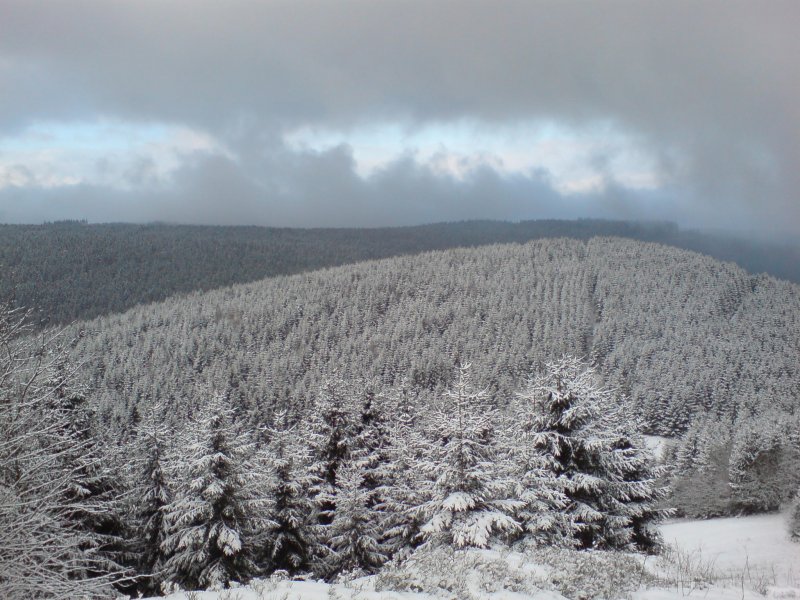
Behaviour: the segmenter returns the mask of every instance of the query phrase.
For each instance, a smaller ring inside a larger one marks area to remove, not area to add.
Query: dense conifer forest
[[[567,353],[595,362],[610,384],[630,397],[651,433],[675,435],[685,432],[696,414],[729,419],[762,413],[764,407],[783,412],[796,410],[800,378],[795,365],[800,351],[800,302],[796,285],[766,276],[753,276],[734,265],[675,248],[614,238],[594,238],[587,242],[565,239],[445,251],[364,263],[183,296],[81,324],[70,330],[84,336],[76,348],[76,359],[86,363],[85,378],[97,395],[107,424],[123,429],[140,402],[165,401],[179,414],[189,415],[193,390],[202,385],[223,392],[243,410],[261,420],[276,408],[299,411],[323,379],[336,372],[393,386],[405,378],[418,393],[435,392],[450,384],[456,359],[474,363],[474,377],[501,399],[509,397],[520,381],[546,361]]]
[[[59,222],[40,225],[0,225],[0,299],[13,298],[18,306],[39,308],[38,322],[57,324],[123,311],[139,303],[162,300],[174,294],[219,287],[361,261],[456,247],[527,241],[540,238],[569,237],[586,240],[594,236],[617,236],[662,243],[705,253],[721,260],[733,261],[752,273],[764,272],[800,283],[800,246],[761,243],[727,236],[681,230],[669,223],[645,223],[583,219],[575,221],[538,220],[515,223],[496,221],[472,221],[408,227],[368,229],[288,229],[284,228],[114,224],[92,225],[76,221]]]
[[[59,329],[35,330],[19,309],[4,308],[0,332],[4,352],[0,376],[2,497],[0,519],[19,540],[0,549],[8,574],[0,577],[0,591],[13,598],[41,589],[103,597],[111,586],[130,594],[205,588],[277,573],[325,578],[374,574],[423,548],[547,547],[580,550],[658,552],[662,542],[653,526],[672,513],[701,517],[770,511],[796,496],[800,470],[800,291],[797,285],[674,247],[614,237],[560,238],[447,250],[364,262],[183,295]],[[642,433],[668,437],[660,466],[656,464]],[[47,539],[67,538],[58,553],[41,553]]]

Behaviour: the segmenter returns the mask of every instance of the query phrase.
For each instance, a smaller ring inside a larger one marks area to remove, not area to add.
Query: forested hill
[[[286,229],[251,227],[218,227],[118,224],[90,225],[76,221],[41,225],[0,225],[0,301],[13,296],[16,305],[40,308],[38,319],[51,323],[63,323],[123,311],[137,304],[161,300],[176,293],[203,290],[360,261],[462,246],[474,246],[563,236],[586,240],[594,236],[619,236],[687,248],[735,262],[752,273],[765,272],[788,280],[800,281],[800,247],[772,246],[717,236],[682,231],[670,224],[582,220],[574,221],[528,221],[517,223],[480,221],[380,229]]]
[[[586,241],[559,239],[436,252],[363,263],[188,295],[77,325],[86,334],[75,350],[78,359],[86,361],[84,379],[95,394],[104,428],[114,431],[129,429],[145,405],[160,400],[177,422],[187,417],[213,393],[221,393],[258,423],[268,422],[276,408],[286,408],[299,416],[326,377],[337,375],[388,387],[404,385],[423,400],[450,384],[456,361],[471,361],[475,383],[487,386],[499,405],[512,396],[528,375],[546,361],[568,353],[592,358],[610,384],[629,395],[653,432],[672,435],[685,430],[696,413],[729,419],[779,412],[795,413],[800,399],[800,286],[763,275],[752,276],[737,266],[666,246],[616,238],[596,238]]]

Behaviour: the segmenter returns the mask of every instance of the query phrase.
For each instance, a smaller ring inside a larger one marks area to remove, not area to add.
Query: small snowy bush
[[[423,547],[401,564],[390,563],[377,575],[375,589],[426,593],[441,598],[476,599],[503,592],[535,595],[543,590],[556,591],[572,600],[590,600],[596,598],[628,598],[643,584],[655,584],[655,579],[646,572],[640,561],[634,555],[620,552],[590,551],[550,548],[531,548],[523,554],[515,553],[505,556],[489,551],[471,550],[456,550],[446,547]]]
[[[532,594],[546,588],[532,572],[513,567],[509,562],[476,550],[458,550],[444,546],[426,546],[417,551],[401,564],[393,563],[386,565],[376,577],[375,591],[391,590],[424,593],[441,598],[456,598],[460,600],[476,600],[494,592],[511,592]]]
[[[654,578],[647,573],[638,558],[628,553],[609,551],[576,551],[567,549],[543,548],[534,553],[532,557],[535,561],[546,565],[550,570],[548,581],[551,587],[571,600],[588,600],[596,598],[628,598],[643,584],[655,583]]]

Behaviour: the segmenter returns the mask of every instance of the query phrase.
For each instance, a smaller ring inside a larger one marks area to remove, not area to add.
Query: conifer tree
[[[672,493],[671,501],[680,515],[692,518],[708,518],[730,514],[733,502],[730,481],[730,460],[733,432],[732,424],[724,420],[705,420],[689,430],[677,451],[675,472],[671,483]]]
[[[423,456],[423,439],[420,432],[417,404],[412,400],[412,393],[405,378],[398,388],[390,392],[389,406],[394,418],[389,428],[389,443],[387,464],[389,471],[389,482],[382,491],[382,505],[385,515],[385,524],[383,538],[384,545],[391,556],[401,557],[410,552],[420,541],[421,518],[414,509],[423,502],[422,492],[424,478],[416,467]]]
[[[387,424],[383,412],[385,399],[366,387],[349,458],[341,465],[335,495],[336,508],[333,520],[324,530],[330,553],[326,560],[330,573],[345,571],[364,573],[374,573],[388,559],[389,550],[384,538],[388,523],[384,496],[392,483],[389,461],[389,441]]]
[[[355,431],[351,393],[343,381],[337,377],[326,381],[319,391],[312,409],[312,421],[309,434],[311,447],[312,473],[316,480],[313,492],[318,507],[319,523],[324,526],[330,524],[334,517],[338,469],[349,458]]]
[[[757,419],[740,420],[735,427],[728,469],[734,509],[741,513],[765,512],[778,510],[782,501],[786,499],[781,486],[789,477],[789,473],[783,473],[781,468],[785,442],[782,438],[778,421],[773,418],[763,416]]]
[[[308,451],[299,439],[298,427],[288,427],[284,413],[278,417],[279,426],[269,430],[270,441],[262,460],[272,477],[268,490],[270,501],[268,514],[269,526],[259,534],[259,563],[262,571],[269,572],[281,570],[294,574],[308,570],[313,557],[319,554],[317,547],[317,507],[311,496],[313,479],[308,473]]]
[[[364,471],[356,461],[349,461],[341,466],[336,496],[336,509],[332,523],[325,527],[328,551],[325,561],[327,576],[345,572],[362,575],[375,573],[388,560],[388,552],[381,542],[382,532],[380,515],[375,505],[374,492],[366,482]]]
[[[246,581],[257,572],[254,560],[256,534],[271,525],[265,522],[266,499],[258,496],[252,478],[253,470],[250,461],[252,446],[247,436],[236,428],[234,412],[221,396],[214,396],[208,403],[185,444],[188,479],[177,491],[175,498],[166,508],[165,519],[169,532],[161,548],[169,556],[165,565],[166,580],[187,589],[200,589],[215,585],[227,585],[232,581]]]
[[[556,480],[556,494],[563,494],[566,504],[563,536],[579,548],[656,550],[659,541],[658,534],[651,525],[667,514],[657,508],[656,504],[666,493],[657,484],[657,471],[649,462],[649,457],[635,438],[625,433],[620,417],[621,404],[608,390],[597,384],[595,371],[571,356],[546,364],[546,373],[532,379],[519,397],[528,405],[528,417],[523,425],[533,448],[541,457],[541,464],[549,473],[543,484]]]
[[[422,458],[416,466],[426,477],[426,500],[414,510],[423,520],[421,534],[426,540],[458,547],[486,547],[494,536],[508,536],[521,528],[512,514],[522,506],[520,502],[511,498],[511,482],[504,477],[504,470],[497,465],[496,433],[494,429],[495,410],[489,405],[485,392],[473,390],[469,377],[469,365],[461,365],[459,369],[457,379],[452,388],[445,392],[440,404],[432,414],[432,421]]]
[[[163,548],[167,533],[165,518],[165,512],[172,499],[172,491],[168,483],[164,464],[167,450],[168,430],[161,420],[162,412],[156,405],[149,409],[148,418],[140,424],[137,435],[136,446],[143,459],[138,471],[139,484],[133,496],[134,502],[133,510],[135,523],[135,541],[134,550],[137,556],[137,571],[139,578],[139,591],[155,594],[160,591],[163,578],[166,559]]]
[[[516,517],[522,528],[522,534],[527,541],[537,546],[571,546],[573,531],[569,517],[565,510],[569,504],[565,491],[565,480],[558,477],[548,461],[531,442],[531,430],[514,424],[509,426],[510,439],[517,442],[510,453],[513,461],[514,483],[514,496],[523,504],[516,513]]]

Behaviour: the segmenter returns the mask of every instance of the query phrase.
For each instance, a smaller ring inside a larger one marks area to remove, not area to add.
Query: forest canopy
[[[0,300],[14,299],[15,305],[38,309],[37,321],[56,325],[122,311],[141,303],[163,300],[174,294],[204,290],[361,261],[459,247],[515,242],[523,243],[534,239],[564,237],[586,240],[594,236],[616,236],[663,243],[708,254],[718,259],[736,262],[751,273],[763,272],[800,283],[800,247],[768,244],[719,235],[679,230],[674,224],[659,222],[630,222],[583,219],[574,221],[543,220],[518,222],[474,221],[407,227],[368,229],[290,229],[286,228],[111,224],[91,225],[79,220],[37,225],[0,225]]]

